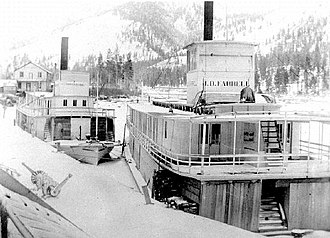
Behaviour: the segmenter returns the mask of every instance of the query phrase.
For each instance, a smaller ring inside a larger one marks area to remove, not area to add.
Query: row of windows
[[[22,71],[20,71],[19,75],[22,79],[24,76],[24,72]],[[39,79],[40,78],[42,77],[42,72],[38,72],[37,74]],[[33,73],[30,73],[28,74],[30,79],[34,78],[33,77]]]
[[[65,99],[63,101],[63,106],[68,106],[68,101],[69,100]],[[87,106],[87,101],[86,100],[82,100],[82,106],[85,107]],[[77,106],[77,100],[75,99],[73,100],[72,101],[72,106]]]

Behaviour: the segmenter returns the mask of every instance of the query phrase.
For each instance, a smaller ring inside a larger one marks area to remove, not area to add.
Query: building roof
[[[186,49],[190,47],[190,46],[204,44],[217,44],[228,45],[233,44],[240,45],[257,46],[258,44],[251,42],[247,42],[233,41],[217,40],[213,40],[209,41],[202,41],[194,42],[189,44],[182,48],[185,49]]]
[[[18,68],[13,71],[16,71],[30,64],[32,64],[37,67],[46,72],[50,74],[53,73],[51,71],[41,66],[30,61],[31,62],[29,62]]]

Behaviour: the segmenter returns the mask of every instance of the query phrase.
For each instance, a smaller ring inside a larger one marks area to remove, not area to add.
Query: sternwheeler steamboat
[[[150,103],[142,102],[128,105],[127,123],[129,130],[129,148],[137,166],[152,192],[152,197],[163,202],[174,197],[186,201],[186,210],[193,207],[190,212],[248,230],[270,235],[290,233],[291,229],[315,229],[330,230],[330,117],[306,113],[284,111],[267,95],[256,95],[256,101],[240,102],[242,89],[248,86],[254,90],[255,58],[255,43],[212,40],[212,22],[213,2],[205,2],[204,41],[193,43],[185,47],[187,51],[187,101],[154,100]],[[264,100],[258,103],[258,98]]]

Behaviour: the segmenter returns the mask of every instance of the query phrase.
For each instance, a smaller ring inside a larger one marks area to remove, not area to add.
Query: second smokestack
[[[213,40],[213,1],[205,1],[204,4],[204,41]]]
[[[67,70],[68,68],[68,37],[62,37],[61,48],[61,55],[60,70]]]

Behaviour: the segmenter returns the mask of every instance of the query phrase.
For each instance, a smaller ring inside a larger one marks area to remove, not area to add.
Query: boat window
[[[197,68],[197,52],[196,48],[194,48],[190,50],[187,53],[187,63],[188,61],[187,68],[188,66],[187,71],[189,71],[193,70]]]
[[[86,100],[83,100],[82,102],[82,106],[86,107],[85,106],[87,105]]]
[[[220,124],[212,124],[211,129],[211,144],[219,144],[220,142],[221,126]]]
[[[67,99],[64,99],[63,102],[63,106],[67,106]]]
[[[73,100],[73,106],[77,106],[77,100]]]
[[[198,143],[202,144],[203,142],[203,128],[204,128],[203,124],[200,124],[199,129],[200,134],[199,139],[200,137],[200,142]],[[206,137],[205,144],[208,144],[209,132],[209,124],[206,124],[206,135],[205,133]]]
[[[255,137],[255,133],[256,129],[255,124],[251,123],[244,123],[244,141],[253,142],[254,142]]]

